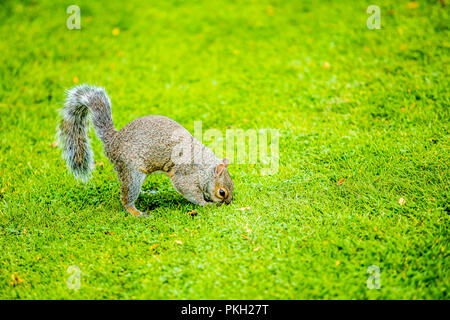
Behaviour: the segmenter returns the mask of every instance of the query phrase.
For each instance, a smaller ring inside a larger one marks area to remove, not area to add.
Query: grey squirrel
[[[171,178],[174,188],[192,203],[199,205],[205,205],[209,203],[215,203],[219,205],[223,203],[230,204],[233,198],[234,185],[227,169],[228,159],[221,160],[216,157],[213,152],[192,136],[185,128],[175,121],[164,116],[153,115],[137,118],[118,131],[113,124],[110,100],[104,88],[83,84],[68,90],[65,104],[61,111],[61,119],[57,128],[59,141],[58,145],[63,149],[63,157],[66,161],[69,169],[76,178],[83,180],[90,178],[94,166],[93,155],[88,134],[88,119],[90,115],[96,134],[103,143],[106,155],[113,164],[121,184],[121,201],[127,211],[133,215],[141,217],[144,213],[135,208],[135,202],[139,195],[143,183],[147,175],[154,172],[161,171]]]

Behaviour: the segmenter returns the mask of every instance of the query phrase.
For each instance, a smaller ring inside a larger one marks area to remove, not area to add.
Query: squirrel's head
[[[217,203],[219,206],[223,203],[229,204],[232,202],[234,185],[232,180],[228,172],[227,167],[228,163],[228,159],[224,158],[222,162],[215,167],[213,176],[213,180],[208,189],[208,193],[207,197],[209,202]]]

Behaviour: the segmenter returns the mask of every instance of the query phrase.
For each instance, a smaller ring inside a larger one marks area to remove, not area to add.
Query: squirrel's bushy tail
[[[97,135],[102,142],[106,145],[112,137],[116,131],[113,124],[110,99],[103,88],[84,84],[75,87],[67,91],[67,95],[64,107],[61,110],[61,120],[58,126],[57,131],[59,143],[57,144],[63,149],[63,157],[66,161],[69,169],[77,179],[86,180],[89,178],[94,167],[93,156],[88,134],[88,115],[91,114],[91,119]]]

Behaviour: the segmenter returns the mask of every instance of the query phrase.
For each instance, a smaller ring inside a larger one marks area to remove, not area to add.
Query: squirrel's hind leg
[[[122,183],[121,188],[121,201],[127,211],[134,216],[143,216],[147,214],[138,210],[135,206],[135,202],[140,194],[141,188],[146,176],[147,175],[137,170],[133,170],[129,168],[125,168],[119,172],[119,179]]]

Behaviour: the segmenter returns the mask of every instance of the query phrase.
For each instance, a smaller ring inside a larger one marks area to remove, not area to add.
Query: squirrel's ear
[[[229,160],[226,158],[225,158],[222,160],[224,165],[226,166],[224,167],[227,167],[229,163]]]
[[[216,177],[220,176],[223,172],[225,168],[225,165],[224,164],[221,164],[217,165],[215,169],[214,176]]]

